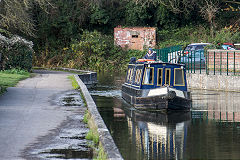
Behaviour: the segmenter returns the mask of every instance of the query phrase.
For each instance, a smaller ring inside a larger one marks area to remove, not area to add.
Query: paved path
[[[55,129],[72,113],[65,110],[56,104],[52,103],[51,100],[56,95],[62,92],[72,89],[71,82],[67,77],[68,73],[64,72],[48,71],[35,71],[38,73],[36,77],[27,79],[19,83],[17,87],[8,88],[8,92],[7,92],[2,96],[0,96],[0,159],[6,160],[11,159],[21,159],[21,155],[23,150],[32,144],[37,142],[37,138],[47,135],[50,131]]]

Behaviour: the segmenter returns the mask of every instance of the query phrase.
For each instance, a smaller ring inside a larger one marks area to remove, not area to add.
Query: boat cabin
[[[151,89],[158,88],[164,86],[169,86],[170,88],[174,88],[178,90],[185,91],[187,91],[187,85],[186,76],[185,65],[183,64],[177,64],[171,63],[159,62],[149,63],[146,62],[142,63],[137,63],[129,64],[125,82],[125,84],[134,88],[139,89]]]

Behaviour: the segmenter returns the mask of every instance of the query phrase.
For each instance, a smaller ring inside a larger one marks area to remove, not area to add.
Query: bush
[[[33,48],[33,43],[26,40],[18,36],[13,36],[12,38],[8,38],[0,34],[0,42],[1,58],[0,69],[4,70],[16,68],[30,71],[32,67],[32,55],[33,51],[32,46]]]
[[[157,48],[163,48],[171,46],[180,45],[186,46],[187,45],[191,43],[195,43],[206,42],[211,43],[215,45],[215,47],[211,46],[211,48],[218,48],[217,44],[220,43],[224,43],[228,42],[233,43],[240,42],[240,34],[239,29],[235,29],[235,30],[230,27],[228,28],[224,28],[220,30],[215,32],[215,36],[211,38],[210,34],[209,29],[205,27],[200,25],[201,26],[192,26],[194,27],[188,26],[184,27],[175,29],[173,30],[162,30],[158,31],[158,39],[159,41],[157,45]]]
[[[88,69],[98,71],[121,71],[125,70],[129,61],[131,57],[141,58],[145,53],[147,51],[129,50],[123,49],[120,47],[114,45],[114,40],[113,36],[104,35],[99,32],[95,31],[92,32],[84,31],[79,41],[73,41],[69,48],[63,48],[60,54],[57,54],[52,58],[46,60],[48,67],[60,67],[58,66],[64,67],[80,69]]]

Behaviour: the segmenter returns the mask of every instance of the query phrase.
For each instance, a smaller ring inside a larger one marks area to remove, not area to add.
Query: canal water
[[[192,91],[192,100],[193,98],[192,109],[190,112],[181,112],[161,113],[147,112],[136,110],[121,98],[121,85],[124,81],[124,75],[98,74],[99,85],[90,92],[94,99],[101,115],[122,155],[125,160],[136,160],[167,159],[240,159],[240,93],[193,90]]]

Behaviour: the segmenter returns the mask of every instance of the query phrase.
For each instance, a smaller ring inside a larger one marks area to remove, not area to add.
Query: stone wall
[[[130,49],[142,50],[145,48],[143,47],[151,48],[155,47],[156,43],[156,28],[152,27],[131,27],[125,28],[121,27],[118,27],[114,28],[114,41],[115,45],[118,45],[124,48],[125,47],[129,48]]]
[[[187,73],[187,79],[188,87],[190,88],[197,89],[216,90],[227,91],[231,91],[240,92],[240,77],[238,76],[217,75],[215,75],[197,74]]]
[[[104,149],[104,151],[107,155],[107,158],[111,160],[123,160],[123,159],[120,153],[113,140],[111,135],[108,130],[103,120],[98,111],[97,107],[90,94],[86,86],[79,77],[78,75],[75,75],[75,78],[79,85],[86,102],[87,106],[90,116],[89,122],[90,128],[93,128],[97,130],[99,134],[100,145],[102,145]]]

